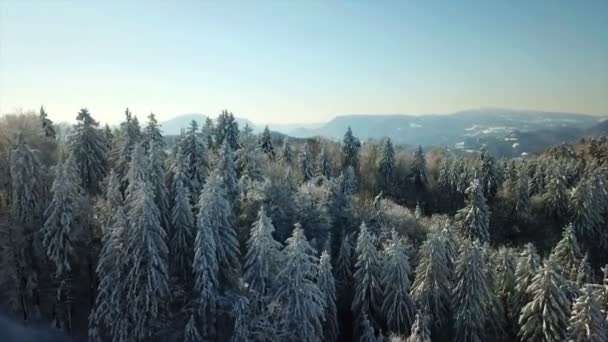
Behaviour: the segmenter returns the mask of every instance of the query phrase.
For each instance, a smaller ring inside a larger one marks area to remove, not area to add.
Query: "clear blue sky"
[[[488,106],[608,114],[608,0],[401,1],[174,1],[113,1],[1,0],[0,5],[0,113],[37,108],[44,103],[54,120],[72,120],[79,108],[85,106],[102,122],[120,122],[125,106],[141,117],[153,110],[162,120],[182,113],[200,112],[215,115],[223,108],[259,123],[312,122],[327,120],[337,114],[356,113],[434,113]]]

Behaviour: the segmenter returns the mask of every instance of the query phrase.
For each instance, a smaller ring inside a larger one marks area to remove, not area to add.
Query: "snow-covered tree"
[[[517,183],[515,187],[515,202],[516,200],[515,209],[517,214],[520,219],[525,219],[529,216],[530,208],[530,194],[528,172],[526,165],[521,165],[518,171]]]
[[[411,295],[420,310],[427,313],[434,324],[437,328],[443,327],[448,323],[449,317],[449,305],[451,296],[450,291],[451,287],[450,270],[449,266],[451,262],[448,258],[445,241],[437,234],[430,236],[423,244],[419,251],[419,260],[411,290]]]
[[[357,180],[354,168],[350,166],[348,166],[342,176],[342,189],[343,193],[347,196],[350,196],[356,193],[358,189]]]
[[[210,117],[207,117],[203,126],[201,130],[201,134],[208,150],[214,148],[215,145],[214,138],[215,127],[213,121]]]
[[[568,329],[568,341],[577,342],[603,342],[608,341],[608,330],[605,316],[601,310],[601,305],[596,291],[593,286],[588,284],[581,289],[580,294],[574,303],[571,314]]]
[[[172,273],[183,281],[191,276],[192,272],[193,254],[193,241],[195,237],[195,221],[190,200],[190,194],[188,188],[184,186],[182,180],[178,178],[175,186],[173,203],[173,207],[171,211],[171,224],[172,230],[170,236],[170,240],[169,247]]]
[[[200,342],[204,341],[201,335],[198,330],[197,325],[197,323],[194,314],[191,314],[189,319],[185,327],[184,336],[184,342]]]
[[[514,312],[514,301],[516,282],[515,275],[516,271],[517,259],[512,249],[503,247],[501,247],[494,255],[495,259],[494,264],[496,268],[495,293],[505,312],[506,318],[510,321],[515,319],[519,316],[519,312]]]
[[[53,139],[55,139],[56,135],[55,129],[52,120],[48,119],[48,115],[43,106],[41,106],[39,114],[39,116],[43,132],[44,132],[45,137]]]
[[[595,249],[603,239],[605,237],[602,233],[604,221],[602,214],[604,210],[601,204],[605,203],[605,198],[602,198],[600,191],[605,185],[595,183],[592,175],[588,175],[585,179],[581,180],[578,185],[572,192],[570,199],[569,208],[572,215],[572,229],[584,246],[590,249]]]
[[[487,149],[483,146],[480,152],[480,160],[479,173],[478,173],[483,190],[485,199],[491,200],[495,195],[497,191],[498,187],[500,183],[500,174],[499,167],[496,162],[493,156],[491,156]]]
[[[288,137],[286,137],[283,142],[279,156],[280,161],[290,166],[293,162],[293,151]]]
[[[314,177],[315,171],[314,160],[310,146],[307,141],[304,145],[302,150],[299,156],[300,169],[304,178],[304,181],[308,181]]]
[[[375,330],[367,314],[363,313],[361,318],[360,327],[362,333],[359,339],[359,342],[377,342],[376,333],[375,335]]]
[[[186,161],[187,171],[186,173],[189,180],[190,193],[195,199],[203,187],[208,171],[208,165],[207,152],[203,143],[198,133],[198,124],[193,119],[185,136],[179,143],[183,157]]]
[[[384,291],[384,299],[382,305],[383,316],[386,321],[389,331],[406,335],[414,320],[415,306],[409,294],[410,282],[410,264],[404,239],[399,237],[394,230],[392,239],[386,248],[382,266],[382,284]]]
[[[332,267],[329,253],[326,249],[321,255],[317,272],[317,284],[323,295],[324,302],[323,327],[323,341],[332,342],[337,340],[339,329],[337,318],[336,293],[336,289],[334,276],[332,272]]]
[[[562,238],[555,247],[552,252],[552,255],[560,266],[562,275],[568,280],[576,283],[576,280],[580,264],[583,257],[578,241],[574,232],[574,226],[571,224],[565,227],[562,234]]]
[[[222,111],[217,120],[216,129],[215,139],[215,143],[220,147],[226,140],[230,146],[232,150],[238,150],[239,133],[238,124],[235,119],[234,115],[226,110],[222,110]]]
[[[286,266],[279,274],[280,283],[277,292],[277,298],[283,306],[282,317],[282,329],[287,332],[286,339],[290,341],[321,341],[323,336],[322,320],[324,309],[324,296],[315,281],[317,259],[314,250],[307,241],[300,225],[296,224],[292,235],[288,240],[284,251],[286,256]]]
[[[431,335],[429,326],[428,319],[425,314],[418,312],[415,317],[415,320],[411,328],[411,335],[407,338],[406,342],[431,342]]]
[[[75,163],[73,158],[69,158],[65,161],[60,161],[55,168],[55,179],[51,188],[52,197],[49,205],[45,212],[46,220],[41,232],[43,238],[42,242],[45,249],[46,254],[53,263],[56,268],[56,275],[61,278],[65,276],[72,270],[77,250],[79,239],[82,238],[82,213],[83,193],[78,176]]]
[[[382,190],[387,193],[393,193],[393,186],[395,167],[395,154],[393,146],[390,138],[387,138],[384,143],[382,155],[379,166],[380,177]]]
[[[239,194],[239,184],[238,180],[234,154],[232,148],[229,143],[225,142],[221,146],[221,148],[217,168],[217,172],[221,177],[223,186],[226,193],[227,199],[232,206],[236,205]]]
[[[421,146],[419,146],[417,150],[414,152],[411,169],[412,177],[412,181],[417,192],[418,196],[426,190],[428,186],[428,174],[425,156]]]
[[[568,210],[568,187],[565,178],[557,167],[558,166],[553,166],[553,168],[547,177],[546,191],[543,197],[545,206],[550,214],[559,218],[567,216]]]
[[[338,253],[336,258],[334,270],[339,305],[341,309],[348,305],[350,308],[350,300],[352,281],[352,273],[353,267],[352,263],[353,259],[353,239],[352,235],[345,235],[341,242]]]
[[[560,274],[557,263],[552,257],[544,261],[544,265],[540,271],[533,276],[532,283],[527,287],[527,292],[532,299],[523,307],[519,321],[520,328],[519,335],[522,341],[546,342],[561,341],[565,341],[570,311],[570,302],[566,295],[567,282]]]
[[[456,219],[460,221],[461,226],[464,236],[471,239],[477,239],[483,242],[489,241],[490,237],[489,228],[489,221],[490,213],[484,196],[482,186],[476,178],[465,191],[467,198],[467,206],[459,211],[456,216]]]
[[[381,285],[382,271],[382,267],[379,254],[374,243],[374,238],[365,223],[361,223],[360,229],[355,250],[357,261],[355,265],[355,272],[353,276],[354,286],[354,290],[352,306],[352,310],[356,317],[361,319],[365,313],[376,324],[381,319],[382,297],[382,289]]]
[[[161,223],[166,232],[168,230],[170,225],[171,207],[169,197],[169,192],[166,183],[166,175],[164,167],[165,158],[163,157],[164,151],[160,150],[162,146],[156,144],[155,140],[150,140],[148,143],[148,164],[149,168],[148,179],[153,188],[155,202],[158,207],[160,213]]]
[[[263,132],[261,137],[260,144],[262,151],[272,160],[274,160],[275,154],[274,148],[273,146],[272,139],[268,126],[265,126],[265,128]]]
[[[523,306],[529,302],[531,298],[527,290],[531,284],[535,275],[539,272],[541,266],[539,257],[533,244],[527,243],[520,254],[517,263],[515,273],[515,289],[513,299],[513,313],[519,315]]]
[[[145,150],[148,152],[152,143],[155,145],[158,151],[158,156],[163,162],[167,157],[165,152],[166,144],[158,123],[154,114],[152,112],[148,117],[148,123],[144,130],[143,135],[143,142]]]
[[[318,156],[317,165],[317,173],[318,175],[326,177],[328,179],[330,179],[332,175],[332,167],[330,157],[328,153],[326,144],[322,144],[321,150]]]
[[[92,117],[88,110],[84,107],[78,114],[76,118],[77,122],[73,129],[73,133],[70,137],[69,142],[71,152],[75,159],[82,186],[91,194],[98,194],[101,190],[100,184],[105,176],[107,164],[106,157],[106,144],[103,132],[98,128],[99,124]]]
[[[343,139],[342,150],[342,171],[346,170],[350,165],[356,173],[359,165],[359,152],[361,145],[359,139],[354,136],[350,126],[349,125]]]
[[[151,172],[150,165],[145,160],[142,152],[143,147],[140,142],[133,150],[128,176],[129,184],[126,191],[127,195],[125,201],[128,210],[129,226],[126,236],[127,267],[128,271],[126,281],[129,285],[126,305],[132,325],[130,335],[132,340],[145,340],[157,333],[159,328],[159,322],[165,315],[166,298],[170,295],[169,288],[167,235],[161,224],[161,215],[155,201],[153,185],[146,178]]]
[[[244,280],[248,285],[248,289],[253,293],[254,297],[262,297],[271,295],[276,288],[276,277],[282,264],[282,260],[281,243],[275,240],[273,236],[275,229],[270,218],[266,214],[264,206],[259,209],[257,220],[254,223],[250,232],[250,237],[247,243],[247,252],[245,258],[244,271]]]
[[[112,166],[123,184],[123,191],[127,184],[126,175],[128,172],[129,165],[131,161],[131,157],[134,146],[141,141],[142,134],[137,117],[134,117],[127,107],[125,114],[125,121],[122,122],[120,126],[120,133],[116,140],[117,140],[111,153]]]
[[[31,149],[24,139],[23,135],[19,133],[17,136],[16,145],[10,156],[10,167],[11,181],[10,188],[12,192],[11,197],[11,208],[12,218],[18,223],[30,228],[35,223],[42,219],[45,204],[44,199],[46,191],[46,187],[43,174],[43,168],[35,150]]]
[[[455,278],[456,282],[452,294],[452,306],[454,314],[455,341],[477,341],[481,342],[486,340],[485,325],[491,310],[490,303],[491,289],[487,281],[487,274],[483,248],[478,241],[473,241],[465,240],[461,248],[461,252],[456,264]]]

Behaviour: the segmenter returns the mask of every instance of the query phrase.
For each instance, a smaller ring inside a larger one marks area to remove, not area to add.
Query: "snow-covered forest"
[[[291,138],[266,130],[258,136],[248,127],[239,127],[232,113],[223,110],[217,119],[189,125],[179,137],[166,137],[152,113],[143,123],[127,109],[119,128],[101,127],[89,111],[81,109],[72,128],[53,124],[42,107],[41,112],[0,117],[0,312],[25,325],[43,324],[73,338],[94,341],[409,341],[535,341],[608,341],[608,142],[605,137],[555,146],[540,154],[499,161],[483,149],[472,154],[448,149],[392,145],[390,139],[362,142],[348,128],[342,141]]]

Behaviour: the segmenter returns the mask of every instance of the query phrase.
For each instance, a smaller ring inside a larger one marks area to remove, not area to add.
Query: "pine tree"
[[[56,135],[55,129],[52,120],[49,119],[47,114],[43,106],[41,106],[39,114],[39,116],[41,123],[42,129],[44,133],[45,137],[53,139],[55,139]]]
[[[336,290],[335,282],[329,253],[326,249],[321,255],[317,272],[317,284],[323,295],[324,303],[323,328],[323,340],[329,342],[336,341],[339,332],[339,328],[337,319]]]
[[[544,203],[549,213],[557,218],[561,218],[567,216],[568,208],[568,200],[566,179],[561,174],[560,170],[557,170],[557,166],[554,166],[553,169],[547,178],[546,192],[543,197]]]
[[[74,127],[73,133],[69,139],[69,143],[72,155],[74,156],[81,182],[82,187],[92,195],[100,194],[101,190],[100,185],[105,176],[107,167],[106,152],[106,143],[103,132],[98,128],[99,124],[92,117],[86,108],[82,108],[76,117],[77,123]]]
[[[160,213],[161,223],[166,232],[169,230],[170,224],[171,208],[169,198],[169,192],[166,183],[166,175],[164,167],[164,162],[163,151],[160,150],[161,146],[157,145],[156,142],[151,140],[148,145],[148,151],[149,155],[148,160],[149,170],[148,178],[152,185],[154,194],[154,200]]]
[[[301,153],[300,152],[299,160],[300,168],[305,182],[313,178],[315,173],[314,161],[311,150],[310,145],[306,142]]]
[[[483,194],[483,190],[478,180],[476,178],[465,191],[467,198],[467,206],[457,212],[456,218],[461,224],[464,236],[470,239],[477,239],[483,242],[489,241],[490,237],[489,230],[489,219],[490,213]]]
[[[529,184],[530,195],[542,194],[545,189],[545,182],[544,165],[541,160],[537,160],[532,164],[533,168],[533,172],[530,177],[529,181],[530,185]]]
[[[58,164],[55,171],[55,179],[51,188],[52,198],[48,208],[46,209],[45,214],[46,220],[42,229],[43,243],[47,255],[56,267],[56,275],[59,277],[64,277],[71,271],[74,265],[77,245],[82,233],[81,229],[82,221],[81,217],[82,212],[81,207],[83,200],[82,191],[74,160],[69,157],[67,160]]]
[[[129,309],[129,314],[132,325],[130,335],[132,340],[145,340],[157,333],[159,328],[159,322],[165,314],[166,299],[169,295],[168,256],[168,248],[166,242],[166,233],[161,224],[161,215],[155,201],[153,185],[149,182],[147,177],[151,172],[150,165],[146,161],[143,155],[143,144],[136,145],[133,151],[128,176],[129,184],[126,191],[127,195],[125,201],[128,205],[129,228],[126,235],[127,267],[128,271],[126,279],[128,285],[127,301],[126,305]]]
[[[565,227],[562,234],[562,238],[555,247],[552,252],[552,255],[557,263],[559,264],[562,271],[562,275],[569,281],[576,282],[579,267],[583,256],[578,241],[574,232],[574,226],[571,224]]]
[[[420,145],[417,150],[414,152],[411,170],[412,174],[412,181],[418,196],[419,196],[427,190],[428,184],[428,176],[426,162],[423,151]]]
[[[165,152],[166,144],[158,123],[154,114],[152,112],[148,117],[148,123],[144,130],[143,135],[143,141],[145,150],[149,152],[151,144],[154,144],[160,153],[159,156],[164,161],[167,157]]]
[[[12,192],[11,197],[11,206],[12,218],[18,223],[29,229],[35,224],[42,219],[42,214],[44,210],[44,203],[45,187],[42,165],[37,155],[37,151],[31,149],[24,139],[22,134],[18,133],[16,141],[16,145],[10,156],[10,165],[11,183],[10,188]]]
[[[430,331],[427,316],[418,312],[415,317],[415,320],[411,328],[411,334],[405,342],[431,342],[431,335]]]
[[[330,179],[332,175],[332,168],[330,159],[329,155],[327,151],[326,144],[322,144],[321,150],[318,156],[317,165],[317,175],[323,176],[327,178],[328,179]]]
[[[206,145],[206,149],[213,149],[215,146],[214,137],[215,127],[213,121],[210,117],[206,117],[204,126],[202,127],[201,132],[202,135]]]
[[[581,290],[581,295],[577,297],[572,310],[568,330],[568,341],[579,342],[604,342],[608,340],[608,332],[605,318],[602,312],[600,303],[592,285],[585,285]]]
[[[449,266],[451,262],[448,258],[445,241],[438,235],[431,235],[423,244],[419,251],[419,262],[415,272],[416,274],[411,291],[411,295],[420,310],[427,313],[434,324],[436,328],[445,327],[448,322],[451,283]]]
[[[171,221],[172,233],[170,236],[169,252],[171,263],[171,270],[178,278],[184,281],[189,278],[192,273],[193,253],[193,241],[195,237],[195,225],[192,208],[190,202],[190,194],[188,188],[184,186],[182,180],[178,178],[176,182],[174,193],[173,207],[171,213]]]
[[[501,247],[495,255],[496,275],[496,283],[495,292],[505,311],[505,314],[509,324],[519,316],[519,312],[514,312],[514,301],[516,282],[515,276],[517,261],[516,256],[510,248]]]
[[[593,183],[593,177],[590,175],[579,182],[578,186],[573,191],[570,198],[570,212],[573,214],[572,219],[572,229],[581,242],[583,242],[585,247],[594,250],[599,244],[603,237],[602,234],[604,220],[602,216],[602,209],[601,204],[606,202],[600,196],[600,191],[604,186]]]
[[[142,135],[137,118],[132,115],[128,108],[125,111],[125,120],[120,125],[120,133],[112,151],[111,154],[112,165],[119,177],[123,183],[123,190],[125,189],[127,184],[126,177],[131,159],[132,150],[136,144],[140,142]]]
[[[560,275],[556,261],[550,258],[545,261],[543,268],[533,278],[532,282],[527,290],[531,297],[531,301],[526,304],[523,308],[519,319],[520,329],[519,335],[522,341],[548,342],[561,341],[565,340],[570,310],[570,303],[564,290],[567,286],[566,280]]]
[[[517,315],[520,313],[522,308],[529,302],[531,298],[527,290],[531,284],[534,276],[538,273],[541,267],[540,262],[540,258],[536,251],[536,249],[532,243],[527,243],[520,254],[517,262],[515,274],[515,290],[513,300],[513,313]]]
[[[453,290],[452,297],[452,307],[454,312],[455,336],[455,341],[486,341],[485,328],[486,320],[490,313],[489,300],[491,297],[491,289],[487,281],[487,272],[485,268],[484,255],[483,247],[477,241],[471,242],[466,239],[461,247],[461,253],[459,258],[456,263],[456,285]]]
[[[263,152],[272,160],[274,160],[275,154],[275,153],[270,132],[268,126],[265,126],[265,128],[262,134],[260,145],[261,147]]]
[[[219,116],[217,120],[215,139],[215,143],[220,147],[226,140],[230,146],[234,150],[238,150],[238,138],[239,134],[238,125],[235,119],[233,114],[228,112],[227,110],[223,110]]]
[[[393,237],[385,251],[385,256],[383,261],[382,278],[382,283],[384,291],[384,299],[382,305],[383,318],[385,318],[389,331],[406,335],[414,320],[415,306],[409,294],[410,280],[409,276],[410,272],[410,264],[405,241],[401,238],[393,230]]]
[[[353,134],[350,126],[349,125],[343,139],[342,152],[342,170],[346,170],[350,165],[354,171],[358,170],[359,162],[359,151],[361,147],[361,144],[358,138],[356,138]]]
[[[248,289],[253,293],[254,297],[263,297],[273,294],[277,284],[275,278],[279,271],[282,261],[281,244],[272,237],[275,230],[271,220],[266,214],[264,206],[259,209],[257,221],[253,224],[250,234],[252,234],[247,242],[247,252],[245,257],[244,274],[244,280],[248,285]]]
[[[288,137],[285,137],[282,148],[281,149],[279,157],[280,161],[290,166],[293,162],[293,153],[290,142]]]
[[[227,199],[233,207],[237,204],[237,200],[239,195],[239,183],[237,177],[237,173],[234,154],[232,149],[229,143],[225,142],[221,147],[217,169],[218,174],[222,177],[222,183],[226,193]]]
[[[208,172],[208,162],[204,145],[199,136],[197,123],[193,120],[184,138],[179,143],[181,148],[181,152],[186,161],[187,171],[186,173],[188,177],[191,195],[196,198],[202,189],[205,182],[205,178]]]
[[[385,140],[382,157],[380,161],[379,170],[380,174],[381,186],[382,190],[386,193],[393,193],[393,186],[395,167],[395,154],[393,146],[390,137]]]
[[[288,333],[287,341],[320,341],[323,335],[322,320],[324,309],[324,296],[315,282],[317,260],[314,250],[307,241],[300,225],[296,224],[292,235],[287,241],[287,246],[285,247],[286,261],[285,267],[279,275],[280,283],[277,293],[277,299],[283,304],[282,321],[283,330]]]
[[[341,242],[336,260],[334,269],[339,306],[341,310],[348,305],[350,310],[351,297],[352,273],[353,248],[352,235],[345,235]]]
[[[356,316],[361,320],[365,313],[372,321],[378,321],[374,324],[377,324],[381,316],[382,297],[381,278],[382,267],[379,254],[374,244],[373,237],[370,232],[365,223],[361,223],[360,230],[355,250],[357,259],[355,266],[355,272],[353,277],[354,285],[354,295],[351,309]]]
[[[490,201],[494,198],[500,183],[498,166],[494,158],[489,154],[488,150],[483,146],[480,152],[480,167],[479,172],[480,182],[482,185],[484,192],[484,197]]]
[[[216,236],[214,242],[215,246],[217,265],[218,263],[220,291],[236,286],[238,274],[240,270],[239,255],[239,248],[236,231],[233,224],[232,213],[230,206],[226,198],[226,193],[223,186],[223,182],[219,176],[212,174],[207,181],[204,188],[199,197],[197,223],[199,234],[201,230],[201,226],[211,226],[211,228],[204,228],[210,231],[203,236]],[[199,243],[195,242],[195,246],[203,246]],[[195,254],[195,264],[197,258]],[[200,258],[205,254],[201,254]]]

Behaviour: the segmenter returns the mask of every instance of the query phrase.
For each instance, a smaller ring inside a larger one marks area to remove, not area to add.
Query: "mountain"
[[[466,150],[479,148],[483,145],[489,146],[501,156],[511,156],[526,152],[537,152],[548,145],[576,139],[586,130],[598,124],[600,119],[596,116],[572,113],[529,111],[520,111],[488,108],[463,111],[450,114],[406,115],[399,114],[385,115],[343,115],[335,118],[319,128],[313,129],[300,128],[285,133],[298,137],[322,136],[337,140],[341,138],[349,125],[352,129],[354,134],[362,140],[390,137],[394,143],[403,145],[444,146]]]
[[[160,123],[162,131],[164,135],[179,135],[182,129],[186,129],[190,124],[193,119],[199,124],[199,128],[203,126],[207,117],[206,115],[199,113],[190,113],[188,114],[182,114]],[[260,132],[264,127],[259,127],[249,120],[247,119],[236,117],[236,120],[240,128],[242,128],[247,124],[256,132]],[[215,121],[217,117],[212,117]]]

